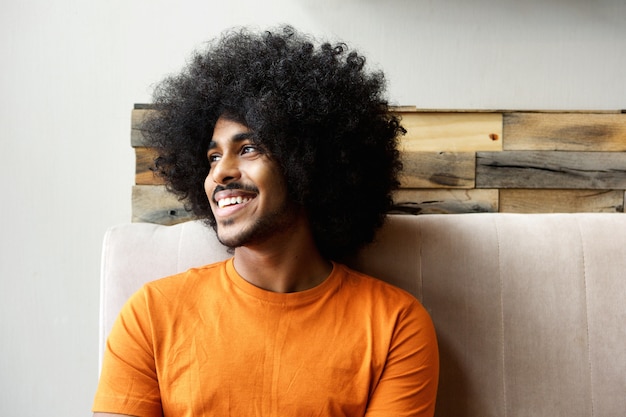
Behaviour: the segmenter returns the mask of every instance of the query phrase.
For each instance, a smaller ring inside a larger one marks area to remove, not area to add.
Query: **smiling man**
[[[400,168],[397,138],[404,131],[383,98],[384,80],[382,73],[365,71],[365,59],[342,44],[317,43],[287,26],[272,32],[254,33],[244,30],[229,32],[197,54],[181,74],[164,80],[155,92],[156,115],[146,122],[146,134],[158,152],[156,171],[199,217],[215,230],[219,240],[234,251],[231,259],[151,282],[138,291],[124,306],[107,342],[101,377],[93,408],[95,415],[168,416],[298,416],[433,416],[438,378],[438,357],[435,333],[427,312],[415,298],[400,289],[347,268],[340,261],[371,241],[385,219]]]

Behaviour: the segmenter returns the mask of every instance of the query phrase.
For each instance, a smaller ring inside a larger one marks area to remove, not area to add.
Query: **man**
[[[100,382],[93,408],[95,415],[172,416],[298,416],[433,416],[438,376],[438,354],[433,324],[421,304],[406,292],[344,267],[340,261],[371,241],[386,215],[400,168],[397,137],[404,131],[383,100],[384,75],[364,71],[365,59],[341,45],[318,45],[288,26],[275,31],[256,34],[245,30],[228,33],[195,57],[180,75],[168,78],[155,91],[156,116],[146,122],[146,133],[157,150],[156,171],[196,214],[214,228],[220,241],[234,251],[231,259],[147,284],[126,303],[109,337]]]

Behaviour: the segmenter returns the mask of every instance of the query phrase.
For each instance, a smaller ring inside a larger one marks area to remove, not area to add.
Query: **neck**
[[[332,264],[322,257],[314,242],[308,222],[299,220],[294,227],[283,234],[275,236],[260,244],[235,248],[234,265],[236,270],[245,280],[258,287],[269,291],[284,293],[302,291],[315,287],[325,280],[332,270]]]

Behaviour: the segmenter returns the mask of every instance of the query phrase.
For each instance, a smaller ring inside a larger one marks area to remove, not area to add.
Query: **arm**
[[[123,415],[146,417],[162,415],[161,402],[153,348],[151,319],[144,291],[141,290],[130,298],[121,311],[112,329],[107,341],[100,378],[93,405],[94,416]]]
[[[380,379],[371,397],[366,413],[366,417],[399,416],[432,417],[434,413],[439,373],[439,360],[438,349],[435,331],[430,317],[424,308],[417,301],[414,306],[398,318],[389,350],[386,364]]]

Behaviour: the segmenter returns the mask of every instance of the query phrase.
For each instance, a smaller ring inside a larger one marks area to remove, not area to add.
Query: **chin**
[[[259,231],[254,226],[237,230],[222,230],[225,229],[233,228],[232,223],[233,222],[228,221],[218,224],[216,232],[218,240],[225,246],[231,248],[235,248],[248,245],[259,240]]]

